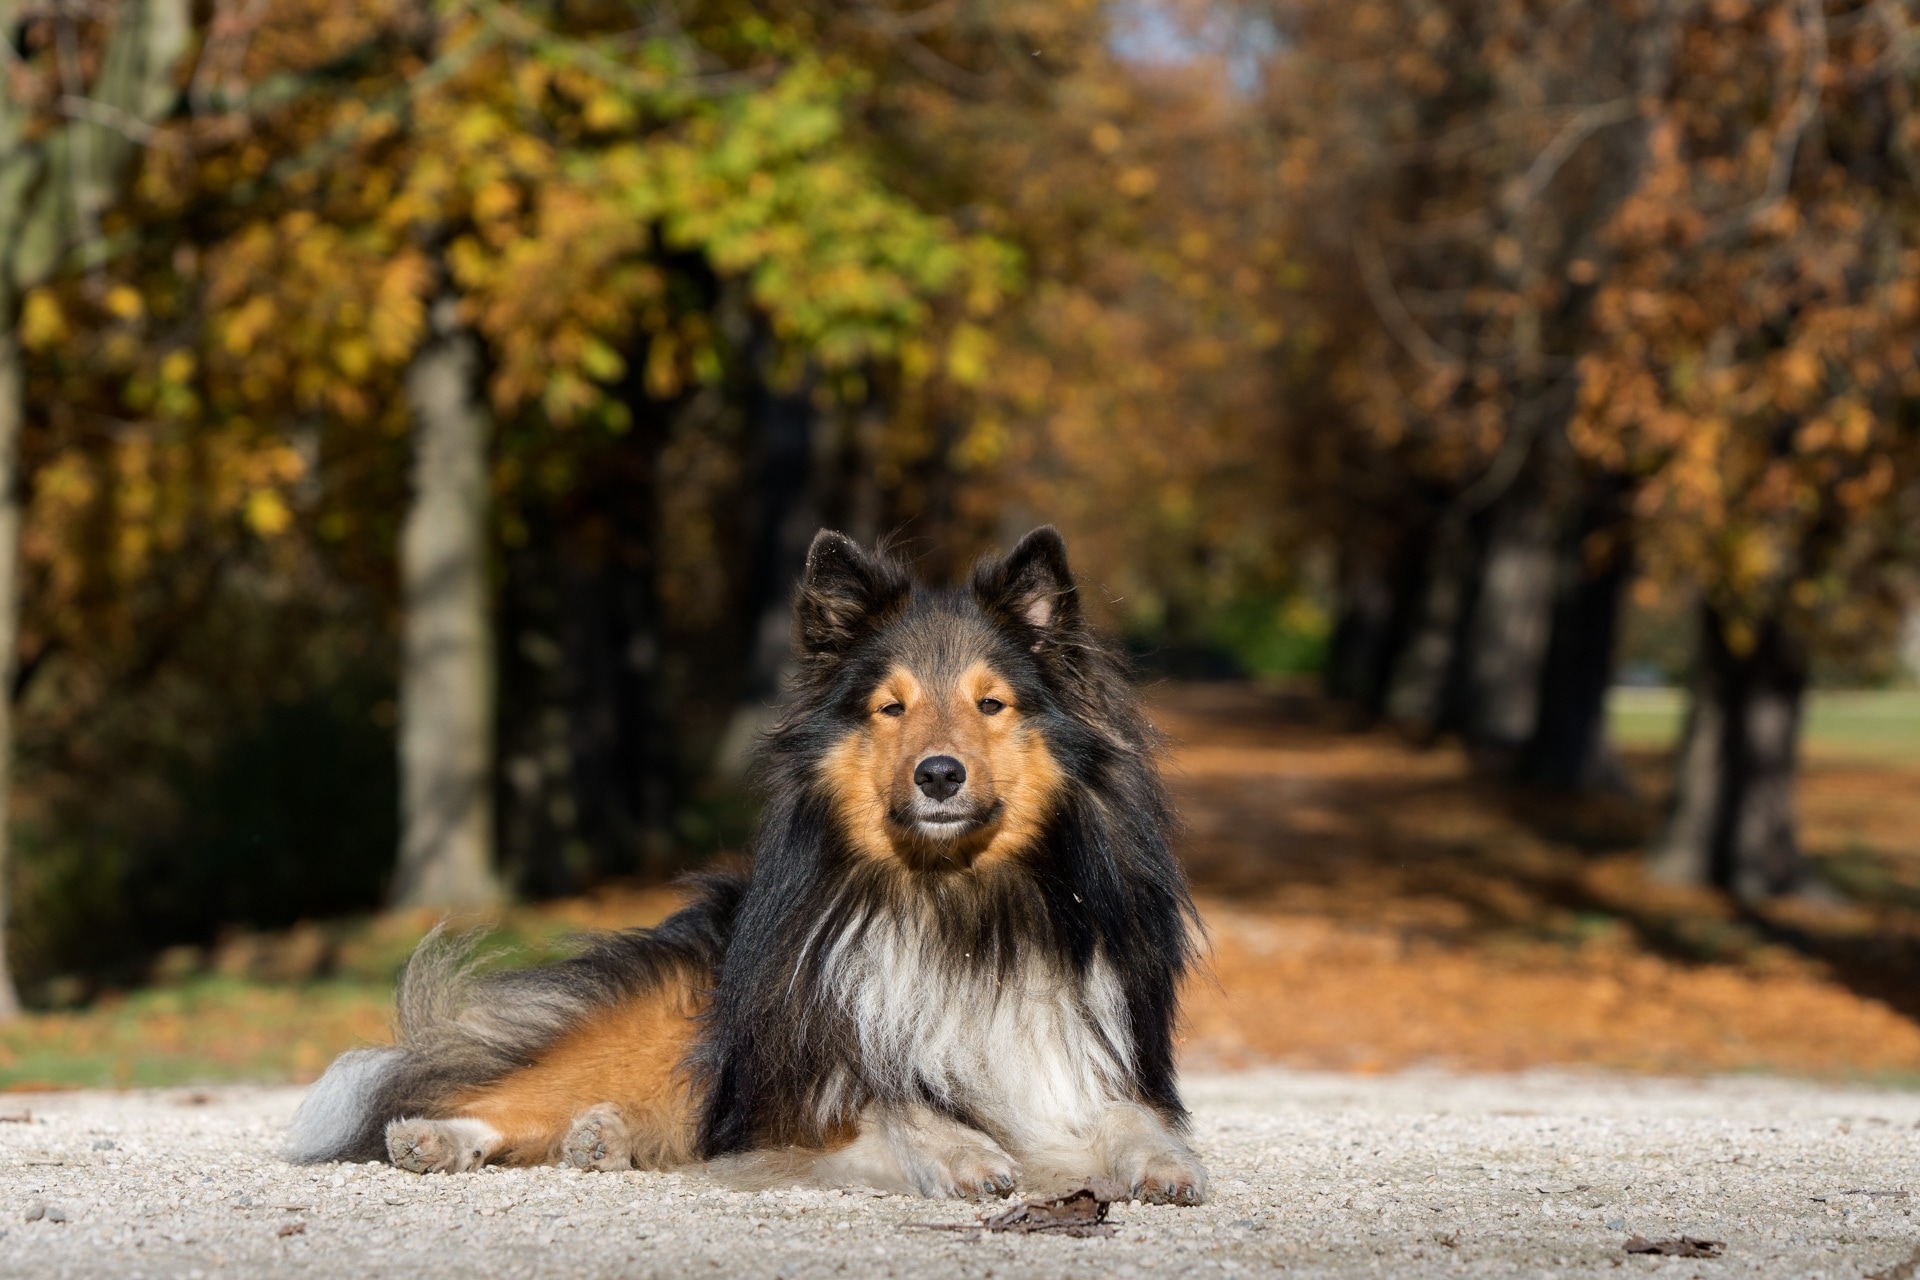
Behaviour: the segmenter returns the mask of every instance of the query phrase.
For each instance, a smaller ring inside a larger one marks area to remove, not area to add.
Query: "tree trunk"
[[[1362,552],[1345,554],[1339,575],[1341,600],[1337,622],[1329,642],[1326,685],[1328,696],[1345,704],[1367,722],[1385,714],[1390,679],[1421,600],[1426,546],[1421,532],[1410,531],[1398,537],[1394,554],[1384,556]]]
[[[1440,732],[1448,719],[1449,697],[1457,683],[1464,619],[1471,616],[1480,551],[1470,521],[1455,511],[1442,517],[1435,533],[1413,622],[1405,644],[1394,663],[1386,700],[1387,715],[1425,737]]]
[[[744,615],[750,629],[740,697],[719,747],[717,764],[724,774],[740,775],[760,731],[769,723],[789,666],[792,592],[805,566],[806,552],[821,520],[816,449],[819,415],[806,385],[792,392],[775,390],[757,376],[747,411],[753,454],[748,488],[754,504],[747,533],[748,563]]]
[[[540,899],[566,895],[579,890],[589,854],[580,838],[577,806],[572,788],[569,662],[562,644],[562,598],[557,547],[559,519],[545,505],[522,512],[530,530],[526,543],[506,553],[501,587],[498,719],[499,768],[498,817],[499,862],[505,879],[517,892]]]
[[[1653,866],[1656,876],[1672,881],[1715,885],[1745,902],[1791,892],[1803,887],[1806,868],[1797,842],[1794,789],[1801,710],[1808,672],[1804,648],[1778,617],[1766,619],[1756,630],[1750,648],[1738,653],[1728,642],[1723,616],[1710,607],[1702,610],[1700,651],[1686,733],[1677,761],[1675,812]]]
[[[414,492],[402,535],[401,557],[404,639],[400,687],[401,851],[390,901],[397,906],[465,907],[495,902],[502,894],[493,870],[491,782],[493,724],[489,568],[489,417],[478,399],[479,351],[475,336],[459,326],[452,298],[441,298],[432,309],[433,333],[412,362],[405,383],[415,422]]]
[[[1631,557],[1623,544],[1615,543],[1596,561],[1589,553],[1590,540],[1615,528],[1618,523],[1618,483],[1610,478],[1597,481],[1585,508],[1585,518],[1576,524],[1562,545],[1551,638],[1541,678],[1538,722],[1519,764],[1519,776],[1528,781],[1565,791],[1619,783],[1619,768],[1607,748],[1605,729],[1606,699],[1612,683],[1621,600],[1630,575]]]
[[[1484,764],[1504,773],[1511,768],[1537,727],[1542,676],[1551,638],[1560,527],[1557,508],[1539,475],[1529,475],[1511,489],[1492,514],[1464,662],[1464,688],[1459,716],[1464,735]]]
[[[1899,656],[1908,678],[1920,684],[1920,601],[1908,605],[1905,611],[1899,641]]]
[[[22,500],[18,463],[24,412],[24,370],[19,343],[4,314],[0,314],[0,1022],[16,1017],[20,1009],[7,952],[11,827],[12,697],[19,615],[18,559]]]
[[[501,860],[515,886],[538,897],[576,893],[593,878],[658,870],[668,850],[674,769],[663,699],[663,651],[655,582],[653,431],[639,424],[586,457],[574,488],[528,512],[533,539],[508,557],[503,587],[501,679]]]
[[[1713,882],[1715,832],[1721,798],[1725,790],[1723,748],[1726,737],[1727,696],[1722,684],[1727,672],[1720,666],[1707,661],[1703,652],[1697,656],[1685,725],[1675,765],[1673,806],[1667,829],[1653,859],[1652,870],[1657,878],[1675,883],[1708,884]],[[1703,636],[1699,646],[1704,651],[1708,643]]]

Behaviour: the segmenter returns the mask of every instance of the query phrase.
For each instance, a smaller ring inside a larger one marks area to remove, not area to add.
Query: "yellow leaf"
[[[978,386],[984,382],[988,373],[987,365],[992,349],[992,339],[985,329],[970,324],[961,324],[956,327],[948,344],[947,357],[947,372],[954,382],[962,386]]]
[[[43,350],[65,339],[68,335],[63,314],[58,302],[49,291],[36,289],[26,296],[19,325],[20,341],[29,350]]]
[[[278,493],[271,490],[256,490],[248,495],[245,507],[245,521],[257,535],[270,538],[284,531],[291,522],[291,513]]]
[[[191,352],[183,348],[174,350],[162,360],[159,371],[162,381],[174,384],[184,384],[192,378],[196,367],[195,357]]]
[[[129,286],[123,284],[112,287],[107,293],[104,299],[104,306],[113,315],[122,320],[131,321],[140,317],[144,310],[143,299],[138,291]]]

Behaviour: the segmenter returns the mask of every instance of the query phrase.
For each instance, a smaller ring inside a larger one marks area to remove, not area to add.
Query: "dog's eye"
[[[980,700],[978,707],[983,714],[990,715],[996,714],[1003,710],[1005,705],[1002,701],[990,697]]]
[[[904,705],[896,701],[879,708],[880,714],[894,717],[903,716],[905,710]]]

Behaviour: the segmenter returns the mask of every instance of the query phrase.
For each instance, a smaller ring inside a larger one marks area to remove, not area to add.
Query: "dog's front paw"
[[[1019,1177],[1020,1167],[1007,1153],[990,1141],[958,1143],[930,1155],[916,1180],[920,1193],[927,1196],[964,1199],[1004,1197],[1010,1193]]]
[[[401,1119],[390,1123],[386,1130],[386,1142],[390,1161],[398,1168],[417,1173],[463,1172],[483,1166],[499,1139],[491,1128],[475,1120],[443,1120]]]
[[[1129,1187],[1133,1197],[1148,1203],[1162,1203],[1192,1206],[1206,1201],[1208,1185],[1206,1171],[1191,1151],[1167,1149],[1144,1155],[1132,1170],[1116,1171],[1121,1182]]]
[[[633,1138],[618,1108],[602,1104],[591,1109],[575,1119],[562,1145],[562,1159],[565,1164],[584,1170],[606,1171],[625,1170],[633,1167]]]

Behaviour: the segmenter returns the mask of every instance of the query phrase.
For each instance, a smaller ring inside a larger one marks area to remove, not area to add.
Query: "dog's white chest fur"
[[[1045,959],[1022,959],[1002,974],[942,952],[911,920],[886,919],[847,931],[832,945],[826,959],[826,988],[855,1023],[867,1079],[901,1099],[929,1094],[963,1109],[1003,1141],[1019,1148],[1044,1148],[1085,1136],[1109,1105],[1124,1097],[1132,1050],[1123,991],[1109,967],[1098,959],[1079,980]]]

